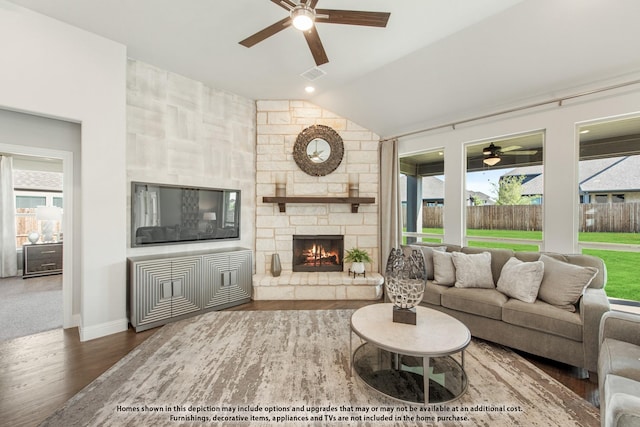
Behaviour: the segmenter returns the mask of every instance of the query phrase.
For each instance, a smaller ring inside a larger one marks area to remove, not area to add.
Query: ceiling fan
[[[522,147],[515,145],[504,148],[497,146],[492,142],[489,146],[483,148],[482,153],[484,157],[483,162],[484,163],[490,166],[494,166],[501,161],[501,156],[508,155],[535,155],[539,150],[521,150]]]
[[[249,48],[271,36],[292,25],[302,31],[315,61],[318,66],[329,62],[328,58],[315,27],[315,23],[326,23],[382,27],[386,26],[391,13],[383,12],[353,11],[348,10],[316,9],[318,0],[301,0],[297,3],[291,0],[271,0],[272,2],[289,11],[289,16],[271,25],[239,42],[239,44]]]

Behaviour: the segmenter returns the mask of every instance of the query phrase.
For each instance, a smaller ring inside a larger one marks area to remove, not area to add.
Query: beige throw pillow
[[[539,259],[544,263],[544,276],[538,294],[538,298],[548,303],[573,312],[575,311],[575,305],[591,282],[598,273],[598,269],[593,267],[583,267],[564,262],[542,254]]]
[[[455,283],[455,287],[464,288],[486,288],[493,289],[495,286],[491,269],[491,255],[488,251],[478,254],[467,254],[460,252],[452,252],[452,258],[456,276]]]
[[[434,268],[434,283],[439,285],[450,286],[454,285],[456,278],[456,271],[452,259],[452,253],[436,251],[432,251]]]
[[[530,262],[524,262],[512,256],[503,266],[497,285],[497,290],[508,296],[522,301],[528,303],[534,303],[537,297],[544,273],[544,264],[542,261]]]

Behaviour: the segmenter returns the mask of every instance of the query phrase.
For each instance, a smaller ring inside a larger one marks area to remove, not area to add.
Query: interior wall
[[[427,133],[401,138],[399,146],[400,156],[407,155],[444,147],[445,171],[444,242],[453,244],[464,245],[465,213],[464,191],[465,159],[465,144],[506,136],[541,130],[545,132],[544,155],[544,199],[543,250],[566,253],[579,253],[578,238],[578,208],[577,204],[578,172],[578,135],[577,128],[579,124],[602,119],[620,117],[640,112],[640,89],[637,85],[565,101],[560,105],[554,104],[457,126]]]
[[[68,234],[72,237],[73,248],[80,248],[81,223],[79,190],[81,186],[80,178],[81,174],[80,154],[81,148],[81,130],[79,124],[0,109],[0,150],[4,150],[3,143],[18,147],[11,150],[13,154],[24,154],[24,150],[36,148],[36,153],[40,152],[43,157],[51,150],[59,150],[72,153],[73,159],[73,175],[72,180],[73,192],[77,193],[73,199],[65,199],[65,209],[69,209],[68,200],[73,200],[72,224],[73,232]],[[72,288],[71,316],[80,316],[80,290],[81,276],[80,263],[72,263],[72,271],[64,271],[70,278],[69,282],[65,281],[65,285],[69,284]]]
[[[3,64],[0,68],[0,108],[70,121],[81,124],[81,186],[79,190],[81,226],[79,250],[73,252],[74,262],[80,266],[80,339],[86,340],[126,330],[126,193],[126,48],[122,45],[44,16],[4,0],[0,0],[0,39],[12,42],[4,43],[2,51]]]
[[[202,83],[133,59],[128,59],[127,79],[127,187],[130,196],[130,181],[236,189],[241,190],[241,240],[205,242],[136,248],[131,248],[131,226],[127,226],[127,246],[129,255],[136,255],[239,246],[254,249],[256,121],[256,109],[254,101],[234,94],[209,87]],[[131,221],[130,200],[128,196],[127,223]]]

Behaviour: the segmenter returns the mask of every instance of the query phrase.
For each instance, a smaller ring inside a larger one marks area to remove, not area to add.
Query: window
[[[636,301],[640,301],[640,285],[636,279],[636,268],[640,263],[640,181],[638,171],[640,167],[640,116],[579,126],[579,204],[578,241],[583,253],[599,256],[604,260],[607,268],[607,284],[605,291],[610,298]]]
[[[63,197],[60,192],[23,191],[15,190],[16,198],[16,244],[19,249],[24,244],[28,243],[28,235],[35,231],[42,235],[42,221],[38,221],[36,217],[36,208],[39,206],[55,206],[61,208],[63,207]],[[54,236],[59,236],[61,229],[61,224],[59,221],[54,227]]]
[[[528,134],[471,144],[466,147],[466,235],[466,245],[471,246],[506,248],[517,250],[539,250],[542,239],[543,205],[544,198],[543,179],[543,132]]]

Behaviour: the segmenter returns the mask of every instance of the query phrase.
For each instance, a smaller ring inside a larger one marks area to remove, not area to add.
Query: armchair
[[[599,337],[600,347],[598,365],[598,378],[599,384],[601,421],[603,427],[623,427],[640,426],[640,315],[611,311],[604,314],[600,323]]]

